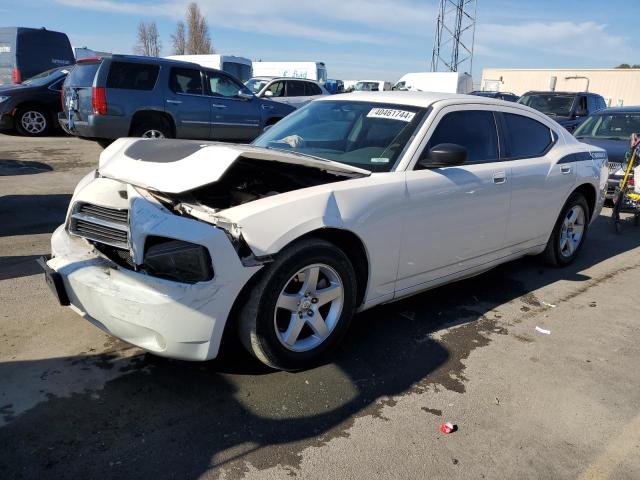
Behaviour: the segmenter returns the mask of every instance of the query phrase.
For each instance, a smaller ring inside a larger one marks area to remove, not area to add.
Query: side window
[[[114,61],[111,63],[106,83],[106,88],[137,90],[144,90],[148,91],[153,89],[156,83],[159,71],[159,66],[157,65]]]
[[[578,105],[576,109],[576,112],[583,111],[587,110],[587,97],[583,95],[579,97],[579,101]]]
[[[207,80],[212,96],[236,97],[239,91],[243,89],[243,86],[238,83],[228,76],[217,72],[206,72]]]
[[[310,96],[321,95],[322,93],[320,87],[313,83],[309,82],[304,82],[305,84],[305,94],[306,96]]]
[[[265,94],[268,90],[269,91],[273,94],[268,96],[276,97],[280,97],[284,96],[285,93],[284,82],[280,81],[271,84],[265,91]]]
[[[425,152],[437,145],[444,143],[452,143],[460,145],[467,149],[467,163],[481,163],[494,161],[498,159],[498,144],[496,127],[493,113],[489,111],[473,110],[465,110],[448,113],[440,120],[427,145]]]
[[[201,72],[197,70],[182,68],[172,68],[170,76],[170,89],[175,93],[202,95],[203,91],[201,77]]]
[[[287,92],[286,96],[288,97],[305,96],[305,88],[304,84],[307,82],[297,81],[287,81]]]
[[[550,128],[539,122],[528,117],[516,114],[506,113],[502,113],[505,128],[504,137],[508,158],[519,158],[534,157],[543,155],[553,142],[554,136]]]

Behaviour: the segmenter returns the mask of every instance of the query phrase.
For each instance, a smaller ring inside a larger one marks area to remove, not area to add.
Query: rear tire
[[[569,198],[565,204],[557,220],[542,257],[547,264],[556,267],[563,267],[568,265],[573,262],[582,246],[584,242],[588,230],[590,215],[588,204],[584,196],[580,193],[574,192]]]
[[[37,137],[46,136],[51,129],[51,121],[49,113],[43,108],[35,106],[28,106],[26,107],[20,107],[16,112],[14,119],[16,129],[22,136]]]
[[[249,292],[239,314],[239,337],[246,349],[262,362],[273,368],[292,371],[308,368],[316,364],[337,346],[348,328],[356,308],[356,276],[350,261],[343,251],[327,241],[311,238],[298,242],[282,251],[273,262],[263,269],[257,282]]]
[[[172,138],[172,131],[167,121],[163,119],[157,118],[159,119],[144,120],[132,128],[132,136],[136,137],[161,139],[162,138]]]

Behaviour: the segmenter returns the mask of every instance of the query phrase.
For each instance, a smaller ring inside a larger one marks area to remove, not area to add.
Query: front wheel
[[[589,208],[585,197],[580,193],[574,192],[567,201],[556,223],[543,255],[545,261],[552,266],[566,266],[573,262],[583,244],[587,233],[589,221]]]
[[[355,310],[356,298],[356,279],[353,267],[344,252],[331,243],[318,239],[305,239],[282,251],[273,263],[265,267],[258,282],[248,294],[248,298],[240,312],[239,335],[244,347],[262,362],[274,368],[285,370],[300,370],[314,365],[337,346],[347,329]]]
[[[42,108],[36,106],[32,107],[22,107],[17,110],[15,116],[15,125],[17,130],[21,135],[34,137],[47,135],[51,128],[48,112]]]

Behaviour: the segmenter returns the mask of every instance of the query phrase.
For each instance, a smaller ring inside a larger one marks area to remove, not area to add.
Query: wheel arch
[[[591,220],[593,215],[595,211],[597,195],[597,191],[595,187],[590,183],[583,183],[574,189],[569,196],[570,196],[574,193],[580,193],[586,198],[589,209],[589,221]]]
[[[15,120],[15,116],[19,110],[29,108],[37,108],[41,109],[46,112],[49,118],[53,125],[54,118],[56,117],[56,112],[51,108],[45,102],[41,102],[36,100],[25,100],[15,106],[12,111],[12,115]]]
[[[171,130],[172,137],[176,137],[176,126],[173,117],[169,113],[151,109],[143,109],[135,112],[131,119],[129,130],[129,136],[131,136],[134,129],[142,122],[159,120],[167,122]]]

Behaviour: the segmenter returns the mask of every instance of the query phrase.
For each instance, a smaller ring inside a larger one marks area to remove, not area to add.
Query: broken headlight
[[[163,278],[186,283],[194,283],[213,279],[213,270],[210,256],[207,249],[203,246],[183,241],[166,239],[160,239],[152,236],[144,255],[143,269],[149,274]]]

